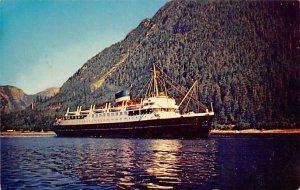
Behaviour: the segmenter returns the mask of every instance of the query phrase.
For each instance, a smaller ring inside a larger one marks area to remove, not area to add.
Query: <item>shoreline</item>
[[[251,129],[247,129],[245,130],[211,130],[210,135],[241,135],[262,134],[299,134],[300,136],[300,129],[281,129],[263,130]],[[42,132],[28,131],[24,132],[22,131],[1,131],[0,136],[16,136],[21,135],[21,136],[40,135],[55,135],[57,134],[53,131]]]
[[[236,135],[243,134],[247,135],[256,134],[300,134],[300,129],[281,129],[263,130],[251,129],[248,129],[244,130],[211,130],[210,135]]]
[[[20,136],[35,135],[55,135],[57,134],[53,131],[42,132],[28,131],[29,132],[25,131],[27,132],[19,131],[1,131],[0,135],[3,136],[15,136],[22,135]]]

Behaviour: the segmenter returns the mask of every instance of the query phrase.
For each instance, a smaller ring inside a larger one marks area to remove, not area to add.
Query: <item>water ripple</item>
[[[271,163],[269,158],[274,160],[279,154],[273,145],[273,151],[265,151],[261,149],[256,149],[252,146],[264,146],[260,143],[247,139],[233,140],[228,138],[197,140],[157,140],[121,139],[75,138],[62,138],[51,137],[47,138],[1,138],[1,189],[124,189],[196,189],[200,187],[204,189],[231,189],[239,186],[244,187],[242,183],[234,182],[231,178],[244,180],[250,178],[251,183],[256,179],[266,179],[265,168],[259,162]],[[269,183],[260,182],[251,186],[261,189],[272,187]],[[290,159],[299,165],[299,153]],[[274,143],[271,139],[265,139],[264,143],[269,147]],[[255,175],[240,172],[249,170],[256,171]],[[291,171],[295,176],[300,176],[296,169]],[[300,146],[293,146],[295,150]]]

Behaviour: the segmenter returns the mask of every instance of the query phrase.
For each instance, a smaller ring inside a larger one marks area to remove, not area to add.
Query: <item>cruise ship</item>
[[[125,90],[120,91],[115,94],[115,104],[107,103],[100,107],[93,105],[87,110],[82,110],[80,106],[75,111],[71,111],[68,107],[66,114],[61,119],[57,119],[54,125],[54,130],[58,137],[92,137],[115,138],[161,138],[165,139],[180,138],[186,139],[207,137],[210,131],[214,114],[212,105],[210,110],[202,105],[203,111],[186,111],[184,112],[180,109],[184,102],[189,102],[194,99],[191,94],[192,90],[196,83],[188,90],[180,102],[176,103],[175,99],[169,96],[166,91],[159,90],[157,79],[156,69],[154,65],[152,80],[144,97],[139,101],[133,101],[131,100],[129,91]]]

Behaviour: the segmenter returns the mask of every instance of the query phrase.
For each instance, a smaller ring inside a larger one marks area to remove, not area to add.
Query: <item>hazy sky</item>
[[[166,0],[87,0],[83,1],[73,0],[0,0],[0,85],[11,85],[19,87],[29,94],[35,93],[48,87],[55,86],[59,87],[90,58],[105,48],[125,38],[126,34],[136,27],[144,18],[151,18],[156,12],[161,7],[166,3]]]

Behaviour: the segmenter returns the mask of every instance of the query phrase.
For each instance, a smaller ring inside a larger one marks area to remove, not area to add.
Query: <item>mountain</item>
[[[31,95],[26,94],[23,90],[13,86],[6,85],[4,86],[0,86],[0,113],[3,114],[9,114],[7,113],[23,110],[31,104],[31,103],[39,101],[44,101],[49,98],[53,96],[57,93],[59,92],[59,88],[56,87],[48,88],[45,90],[35,94]]]
[[[138,99],[140,90],[144,88],[150,76],[152,65],[154,63],[178,83],[187,87],[191,85],[194,79],[200,82],[199,97],[204,104],[208,105],[212,102],[216,115],[215,126],[232,124],[239,128],[247,128],[251,127],[262,128],[295,127],[299,126],[300,89],[299,78],[300,47],[299,34],[299,1],[217,1],[177,0],[168,2],[150,19],[145,19],[120,42],[112,45],[90,59],[72,76],[64,83],[59,92],[52,98],[45,102],[36,105],[36,112],[41,114],[47,123],[57,115],[63,114],[67,107],[76,108],[79,104],[87,107],[91,104],[99,104],[113,100],[113,96],[116,91],[125,88],[131,90],[131,96]],[[27,125],[41,125],[44,121],[24,120],[18,123],[27,123]],[[11,115],[6,118],[7,122],[16,119],[15,115]],[[25,114],[35,114],[30,111]],[[21,113],[17,116],[23,118]]]
[[[53,97],[55,95],[59,92],[60,88],[56,87],[52,87],[48,88],[44,90],[33,95],[34,96],[36,97],[47,98]]]
[[[9,86],[8,85],[4,86],[0,86],[0,100],[1,98],[0,111],[2,113],[8,113],[21,110],[26,108],[31,102],[32,101],[31,97],[24,93],[23,90],[13,86]]]

